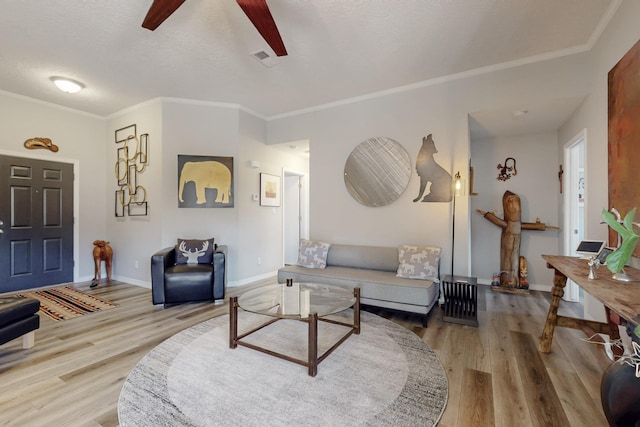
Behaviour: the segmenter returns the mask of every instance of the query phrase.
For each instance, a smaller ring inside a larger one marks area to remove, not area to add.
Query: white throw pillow
[[[320,242],[301,239],[300,241],[298,259],[297,265],[308,268],[317,268],[322,269],[326,267],[326,261],[328,252],[330,245],[329,243]]]
[[[417,279],[430,280],[439,284],[439,262],[441,249],[437,247],[426,247],[418,246],[404,245],[399,247],[399,264],[397,272],[397,277],[412,279]]]

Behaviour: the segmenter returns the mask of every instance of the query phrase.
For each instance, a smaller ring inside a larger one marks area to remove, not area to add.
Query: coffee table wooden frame
[[[338,321],[323,317],[319,317],[317,313],[310,313],[308,318],[303,318],[277,315],[272,319],[245,333],[238,335],[238,297],[231,297],[229,301],[230,325],[230,348],[235,349],[239,345],[255,350],[307,367],[309,376],[315,377],[317,373],[318,365],[321,362],[347,339],[351,334],[360,334],[360,288],[356,287],[353,292],[355,298],[355,302],[353,306],[353,324]],[[308,323],[308,360],[302,360],[280,353],[243,341],[242,339],[261,329],[283,319],[289,319],[296,320]],[[349,327],[349,331],[330,348],[318,357],[318,321]]]

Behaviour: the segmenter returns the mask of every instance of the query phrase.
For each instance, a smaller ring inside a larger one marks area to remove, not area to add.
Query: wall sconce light
[[[260,162],[256,160],[250,160],[249,163],[250,167],[253,168],[259,168],[260,166]]]
[[[455,175],[454,178],[454,196],[458,196],[462,195],[462,182],[459,170]],[[455,200],[454,198],[454,202],[455,204]]]
[[[71,79],[53,76],[49,79],[62,91],[68,93],[76,93],[83,89],[86,86],[80,82]]]

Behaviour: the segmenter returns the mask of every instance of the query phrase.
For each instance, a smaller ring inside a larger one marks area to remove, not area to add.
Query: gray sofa
[[[399,264],[398,248],[392,247],[383,247],[331,244],[328,251],[325,268],[308,268],[297,265],[288,265],[278,270],[278,283],[285,283],[289,277],[296,282],[306,282],[336,285],[348,288],[361,287],[361,304],[415,313],[423,315],[423,326],[426,327],[429,314],[438,303],[440,286],[436,281],[400,278],[396,276]]]

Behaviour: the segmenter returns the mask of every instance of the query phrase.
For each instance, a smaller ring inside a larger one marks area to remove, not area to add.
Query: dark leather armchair
[[[176,264],[176,247],[165,248],[152,255],[151,262],[152,298],[154,304],[167,304],[202,301],[211,301],[222,302],[225,296],[226,282],[226,261],[227,245],[216,246],[214,251],[212,264]]]

